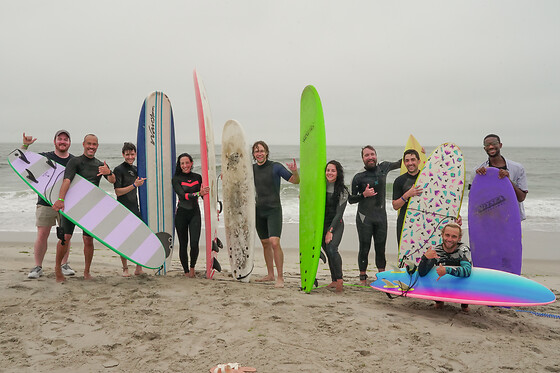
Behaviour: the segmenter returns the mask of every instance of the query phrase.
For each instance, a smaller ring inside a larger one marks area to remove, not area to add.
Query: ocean
[[[559,148],[513,148],[503,147],[502,155],[523,164],[527,174],[529,186],[529,192],[525,201],[525,207],[527,218],[523,223],[523,230],[560,232],[560,193],[555,183],[560,181],[560,170],[549,166],[550,160],[555,158]],[[0,143],[0,179],[4,181],[0,185],[0,231],[11,232],[36,232],[34,215],[37,196],[15,173],[8,164],[7,155],[20,144]],[[327,150],[327,160],[336,159],[343,165],[345,172],[345,182],[349,187],[354,174],[364,169],[360,154],[361,146],[329,146]],[[285,223],[298,223],[298,186],[282,181],[281,194],[283,209],[283,218]],[[271,145],[269,158],[285,164],[295,158],[299,165],[299,145]],[[121,154],[121,144],[101,144],[97,152],[97,159],[105,160],[112,169],[123,161]],[[486,159],[486,155],[482,147],[462,147],[468,172],[467,183],[472,180],[472,170]],[[403,146],[376,146],[371,144],[376,148],[379,161],[395,161],[402,156]],[[390,226],[395,226],[397,213],[392,208],[391,204],[393,180],[399,175],[399,170],[390,172],[387,181],[387,213]],[[193,156],[195,163],[194,172],[200,172],[200,154],[198,145],[189,145],[179,144],[176,153],[188,152]],[[348,205],[345,214],[345,224],[354,226],[357,205]],[[29,149],[36,152],[49,151],[53,149],[52,143],[35,143]],[[468,191],[465,191],[461,212],[463,219],[468,227]],[[83,150],[81,143],[74,143],[70,150],[75,155],[81,155]],[[114,196],[113,187],[106,180],[102,180],[100,186]],[[220,146],[216,147],[218,174],[220,167]],[[436,147],[425,147],[428,155]]]

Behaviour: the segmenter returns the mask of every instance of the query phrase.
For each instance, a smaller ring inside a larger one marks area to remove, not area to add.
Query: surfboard
[[[476,266],[504,271],[520,275],[522,266],[522,232],[519,208],[515,192],[509,178],[498,179],[499,170],[495,168],[487,168],[486,175],[475,175],[470,189],[468,213],[469,239],[473,262]]]
[[[204,196],[204,208],[206,251],[206,277],[211,279],[215,272],[215,268],[221,268],[217,260],[218,251],[222,244],[218,238],[218,219],[220,211],[217,209],[218,199],[218,194],[214,137],[209,105],[204,84],[194,69],[193,76],[198,116],[199,128],[201,163],[201,174],[204,186],[209,186],[210,190],[208,194]]]
[[[464,278],[449,275],[445,275],[437,281],[438,275],[434,267],[426,276],[420,277],[416,270],[411,276],[405,269],[381,272],[375,275],[371,287],[386,293],[414,298],[457,303],[497,306],[533,306],[549,304],[555,301],[556,297],[548,288],[532,280],[506,272],[482,268],[473,268],[470,277]]]
[[[221,160],[223,200],[223,210],[225,226],[226,240],[233,278],[245,282],[249,282],[254,264],[255,218],[255,196],[253,172],[250,148],[247,143],[243,129],[236,120],[228,120],[224,126],[222,134],[222,149]]]
[[[326,191],[325,167],[326,163],[326,139],[323,112],[320,98],[315,88],[309,84],[302,92],[300,107],[300,185],[299,212],[299,243],[301,287],[307,294],[314,288],[320,255],[324,222]]]
[[[65,210],[60,212],[90,235],[118,254],[137,264],[147,268],[155,269],[161,266],[165,259],[165,249],[160,240],[143,221],[103,190],[77,174],[72,181],[65,197]],[[17,149],[10,153],[8,160],[12,168],[24,182],[44,200],[52,205],[58,198],[64,175],[65,167],[52,161],[41,155],[33,152]]]
[[[168,97],[162,92],[154,92],[145,99],[140,113],[137,136],[137,160],[138,176],[146,179],[143,187],[138,189],[140,209],[142,219],[152,230],[165,237],[167,250],[165,264],[156,274],[166,274],[171,262],[173,251],[174,229],[175,194],[172,187],[171,180],[175,171],[176,159],[174,125],[172,109]]]
[[[420,157],[419,171],[420,170],[424,167],[427,159],[426,154],[422,152],[423,147],[420,144],[415,137],[411,134],[410,134],[403,152],[409,149],[413,149],[417,151]],[[400,173],[401,175],[405,173],[407,173],[407,169],[404,164],[404,161],[401,165]]]
[[[398,251],[399,267],[403,264],[404,260],[410,260],[418,263],[426,250],[431,246],[435,246],[441,243],[440,231],[449,222],[455,221],[459,214],[463,196],[465,177],[464,157],[459,147],[452,143],[444,143],[436,148],[431,154],[416,181],[415,186],[419,186],[424,189],[422,195],[410,197],[401,235],[401,240]]]

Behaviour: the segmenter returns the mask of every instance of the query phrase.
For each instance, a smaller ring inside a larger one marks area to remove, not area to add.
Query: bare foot
[[[58,271],[56,267],[55,270],[55,274],[56,282],[61,283],[63,283],[66,279],[64,275],[63,275],[61,270],[59,266],[58,269]]]
[[[267,275],[267,276],[254,280],[257,282],[267,282],[274,281],[274,276]]]
[[[340,279],[336,281],[336,285],[335,292],[338,293],[342,293],[343,291],[343,281],[344,280]]]
[[[123,270],[122,277],[130,277],[130,275],[128,271],[128,267],[123,267]]]
[[[443,309],[444,305],[444,303],[442,302],[436,302],[434,305],[434,309]]]
[[[278,278],[274,286],[276,288],[283,288],[284,286],[284,282],[283,278]]]
[[[138,276],[139,275],[141,275],[145,273],[142,269],[142,267],[138,265],[137,264],[134,274]]]
[[[336,281],[331,282],[328,286],[327,284],[327,288],[335,288],[337,284]]]
[[[464,306],[461,306],[461,308],[462,312],[467,313],[469,313],[470,309],[469,309],[468,305]]]
[[[91,280],[93,278],[90,273],[88,273],[84,272],[84,279],[87,280]]]

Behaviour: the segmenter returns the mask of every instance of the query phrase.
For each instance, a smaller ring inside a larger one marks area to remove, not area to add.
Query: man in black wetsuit
[[[366,170],[355,175],[352,181],[352,195],[348,198],[351,204],[358,203],[358,209],[356,219],[356,223],[359,239],[359,247],[358,262],[360,273],[360,282],[365,285],[367,282],[367,276],[366,272],[368,264],[368,256],[371,246],[372,236],[374,240],[375,256],[376,266],[380,272],[385,270],[386,262],[385,249],[387,234],[387,219],[385,203],[386,189],[386,179],[389,171],[400,168],[401,160],[393,162],[382,162],[377,165],[377,155],[375,149],[369,144],[362,149],[362,159]]]
[[[115,176],[109,168],[107,164],[95,158],[95,154],[98,148],[98,139],[96,135],[89,134],[84,137],[83,145],[84,151],[81,156],[75,157],[68,162],[64,175],[64,179],[61,186],[58,200],[52,205],[55,211],[64,210],[64,199],[72,181],[77,173],[87,180],[98,186],[102,175],[111,183],[115,184]],[[65,278],[60,269],[61,262],[68,249],[68,243],[72,236],[75,227],[76,226],[66,219],[67,224],[63,224],[65,243],[60,239],[57,245],[55,269],[56,282],[63,282]],[[93,238],[85,232],[83,234],[85,265],[84,270],[84,279],[91,279],[90,268],[94,251]]]
[[[407,149],[403,155],[403,161],[407,169],[407,173],[403,174],[396,178],[393,184],[393,198],[392,205],[395,211],[400,209],[397,221],[397,245],[400,245],[400,238],[404,221],[406,214],[408,201],[410,197],[421,195],[423,190],[418,186],[414,186],[419,174],[420,155],[415,149]]]
[[[59,223],[61,219],[66,219],[52,209],[50,204],[46,202],[40,197],[38,197],[36,212],[36,216],[37,236],[34,245],[34,252],[35,266],[28,275],[28,278],[40,278],[43,274],[42,265],[48,246],[48,238],[50,234],[51,228]],[[39,153],[47,158],[60,164],[66,166],[69,160],[74,157],[69,151],[71,144],[70,133],[62,128],[61,130],[57,131],[54,137],[54,151]],[[69,266],[68,261],[69,249],[62,260],[61,271],[66,276],[72,276],[76,272]],[[30,145],[34,143],[37,139],[23,133],[23,140],[22,149],[27,150]]]
[[[280,239],[282,228],[282,210],[280,196],[280,183],[282,178],[291,183],[296,184],[300,181],[296,163],[294,158],[293,163],[287,163],[290,172],[280,163],[268,160],[269,150],[267,144],[263,141],[258,141],[253,144],[252,151],[253,157],[256,162],[253,166],[256,197],[256,229],[263,247],[265,261],[267,268],[267,276],[257,280],[261,282],[274,280],[274,264],[276,264],[277,272],[277,276],[275,287],[284,287],[283,270],[283,264],[284,256],[280,243]]]
[[[144,184],[145,178],[139,178],[137,172],[137,168],[134,164],[136,157],[136,147],[133,143],[125,142],[122,148],[122,154],[124,158],[124,162],[114,168],[113,172],[115,176],[114,190],[118,201],[137,216],[141,218],[138,202],[137,188]],[[123,272],[122,277],[129,277],[127,258],[121,257]],[[134,274],[137,275],[144,273],[140,265],[136,265]]]

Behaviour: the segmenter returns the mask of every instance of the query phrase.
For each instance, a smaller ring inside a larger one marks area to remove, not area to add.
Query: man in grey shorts
[[[51,206],[40,197],[38,197],[36,212],[36,216],[37,236],[34,245],[34,252],[35,266],[28,275],[28,278],[36,279],[43,275],[42,265],[47,249],[48,243],[48,239],[52,227],[60,223],[60,214],[53,210]],[[54,139],[54,151],[39,153],[42,155],[56,162],[65,166],[69,160],[74,156],[69,153],[71,142],[69,132],[65,130],[60,130],[56,132]],[[64,274],[71,277],[76,272],[68,265],[68,251],[62,262],[61,269]],[[23,145],[20,147],[25,150],[38,139],[28,136],[23,133]]]

